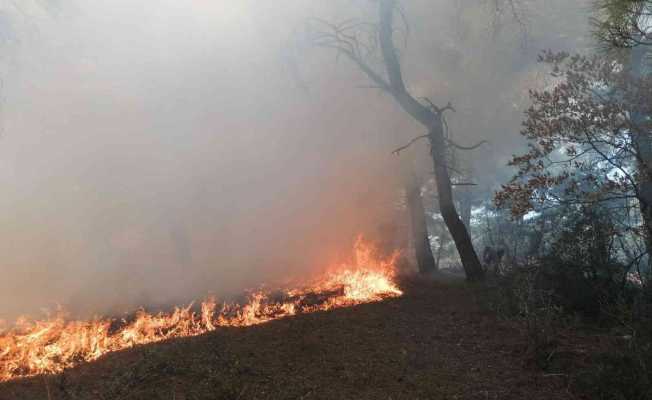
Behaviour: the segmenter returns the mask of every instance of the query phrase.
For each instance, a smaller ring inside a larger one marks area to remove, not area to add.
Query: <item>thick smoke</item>
[[[352,66],[329,52],[295,46],[293,41],[307,18],[343,19],[352,16],[375,19],[371,1],[200,1],[95,1],[57,1],[57,7],[43,9],[41,3],[5,11],[1,20],[12,21],[3,31],[2,139],[0,143],[0,254],[0,319],[58,304],[80,313],[123,311],[137,305],[169,304],[212,293],[227,295],[257,283],[300,275],[334,261],[347,250],[358,232],[372,235],[395,216],[403,160],[391,155],[391,150],[423,132],[386,97],[372,89],[361,89],[369,82]],[[521,145],[517,133],[528,85],[536,77],[535,53],[542,48],[566,46],[584,33],[583,18],[567,18],[569,29],[550,31],[540,14],[525,33],[506,17],[504,30],[495,34],[484,2],[420,1],[403,2],[406,18],[410,23],[406,48],[401,45],[406,77],[414,93],[444,103],[451,100],[458,108],[450,121],[455,138],[466,144],[485,138],[493,144],[469,157],[485,192],[509,174],[503,163]],[[428,174],[431,169],[425,144],[416,150],[420,173]],[[559,11],[581,7],[551,0]],[[542,12],[542,6],[525,11]]]

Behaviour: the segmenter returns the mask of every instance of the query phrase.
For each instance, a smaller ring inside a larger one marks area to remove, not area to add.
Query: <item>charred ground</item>
[[[223,329],[201,336],[145,346],[107,355],[95,363],[87,364],[56,376],[40,377],[0,384],[0,400],[29,399],[108,399],[344,399],[553,399],[576,398],[566,375],[543,370],[533,363],[528,355],[526,340],[513,322],[502,321],[484,307],[484,298],[479,289],[455,282],[404,282],[405,293],[403,297],[350,308],[297,316],[247,328]]]

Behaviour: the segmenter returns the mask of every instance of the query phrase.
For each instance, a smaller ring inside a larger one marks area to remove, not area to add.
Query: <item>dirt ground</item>
[[[0,400],[79,400],[94,399],[119,400],[264,399],[480,399],[574,399],[563,376],[544,373],[527,361],[524,338],[513,325],[498,319],[482,307],[476,290],[461,283],[408,282],[404,285],[405,295],[400,298],[350,308],[299,316],[248,328],[224,329],[199,337],[183,339],[136,348],[106,356],[96,362],[78,367],[57,376],[40,377],[0,384]]]

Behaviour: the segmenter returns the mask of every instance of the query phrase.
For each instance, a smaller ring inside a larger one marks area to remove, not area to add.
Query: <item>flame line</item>
[[[151,314],[140,309],[132,322],[120,321],[120,326],[115,328],[116,320],[96,318],[90,321],[67,320],[62,313],[48,320],[31,320],[23,317],[8,331],[0,331],[0,382],[42,374],[55,374],[85,362],[93,361],[108,353],[137,346],[175,338],[195,336],[210,332],[222,327],[247,327],[290,316],[378,301],[403,294],[395,282],[395,264],[398,252],[383,260],[375,256],[373,247],[358,238],[355,245],[355,263],[351,266],[344,265],[309,285],[299,289],[285,290],[281,299],[273,298],[271,292],[262,290],[252,293],[246,304],[223,303],[219,309],[216,301],[211,298],[201,303],[198,313],[192,310],[193,303],[183,307],[177,307],[170,313]]]

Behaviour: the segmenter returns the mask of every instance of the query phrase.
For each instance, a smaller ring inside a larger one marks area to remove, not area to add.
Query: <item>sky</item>
[[[345,255],[357,234],[375,235],[383,224],[400,218],[401,177],[406,165],[428,178],[432,168],[425,142],[396,158],[392,150],[424,132],[383,94],[363,86],[370,84],[355,67],[326,50],[309,47],[302,36],[307,19],[314,18],[336,21],[353,17],[374,22],[376,15],[373,1],[357,0],[204,1],[32,0],[0,5],[1,72],[0,147],[0,255],[0,319],[55,308],[57,304],[80,314],[121,312],[142,305],[175,304],[212,293],[227,296],[261,283],[309,274]],[[517,134],[530,87],[545,83],[544,73],[535,63],[539,50],[588,47],[586,2],[523,1],[523,25],[507,14],[494,18],[489,1],[458,2],[415,0],[402,3],[409,29],[397,41],[409,90],[441,104],[452,101],[457,111],[449,116],[452,135],[462,144],[489,141],[479,152],[463,156],[477,183],[480,198],[510,176],[506,162],[524,143]]]

